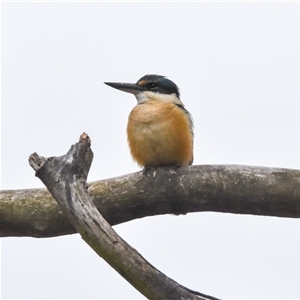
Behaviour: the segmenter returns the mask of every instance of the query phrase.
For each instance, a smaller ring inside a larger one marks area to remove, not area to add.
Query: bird
[[[136,83],[104,82],[108,86],[134,95],[137,101],[137,105],[133,108],[128,117],[127,132],[127,139],[132,157],[140,167],[149,168],[154,168],[170,166],[178,167],[191,165],[193,162],[193,142],[194,138],[193,127],[193,120],[191,115],[182,102],[180,98],[180,94],[178,86],[172,81],[165,76],[153,74],[147,74],[139,79]]]

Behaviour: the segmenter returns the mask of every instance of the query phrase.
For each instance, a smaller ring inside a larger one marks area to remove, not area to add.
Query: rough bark
[[[167,167],[149,170],[146,176],[139,172],[118,177],[89,183],[89,191],[94,203],[108,222],[113,225],[143,217],[161,214],[182,214],[207,211],[240,214],[246,214],[296,218],[300,218],[300,171],[291,169],[257,167],[253,166],[227,165],[204,165],[200,166],[189,166],[176,169]],[[0,237],[17,236],[50,237],[75,233],[76,231],[59,208],[56,202],[46,189],[29,189],[25,190],[13,190],[1,191],[0,212]]]
[[[148,299],[216,299],[212,297],[192,291],[180,285],[159,271],[150,264],[134,249],[127,244],[112,228],[102,216],[90,198],[86,183],[86,180],[93,157],[90,147],[90,141],[87,135],[83,133],[79,143],[73,145],[66,155],[59,157],[54,157],[46,159],[35,154],[31,155],[30,160],[30,164],[36,171],[36,176],[41,179],[47,188],[56,200],[62,210],[70,222],[81,235],[84,240],[93,248],[96,253],[104,259],[122,276]]]

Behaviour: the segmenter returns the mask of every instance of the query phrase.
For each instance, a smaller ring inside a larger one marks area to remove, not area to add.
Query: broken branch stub
[[[91,142],[87,134],[83,133],[80,138],[79,143],[73,144],[67,154],[59,157],[53,157],[45,160],[36,154],[30,156],[30,164],[36,171],[36,176],[41,179],[68,218],[70,222],[88,244],[120,274],[132,285],[146,297],[150,299],[216,299],[190,290],[180,285],[156,269],[150,264],[134,249],[121,238],[104,219],[91,200],[87,188],[86,180],[93,158],[93,154],[90,148]]]

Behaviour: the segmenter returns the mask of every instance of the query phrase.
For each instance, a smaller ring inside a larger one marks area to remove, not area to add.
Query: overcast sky
[[[103,84],[104,81],[135,82],[144,75],[150,73],[166,75],[180,87],[182,101],[193,116],[195,124],[194,164],[233,164],[300,169],[300,116],[300,3],[42,3],[2,3],[2,107],[1,111],[2,143],[2,189],[42,188],[43,184],[37,179],[28,163],[28,156],[34,152],[46,157],[63,155],[85,130],[90,136],[95,157],[89,176],[89,181],[113,177],[141,170],[131,159],[126,139],[126,126],[128,114],[137,101],[133,96],[113,89]],[[184,216],[163,216],[146,218],[115,226],[115,230],[157,268],[170,277],[189,288],[221,298],[300,298],[300,220],[213,213],[195,213]],[[144,298],[92,251],[78,235],[44,239],[24,238],[2,238],[1,281],[2,298]]]

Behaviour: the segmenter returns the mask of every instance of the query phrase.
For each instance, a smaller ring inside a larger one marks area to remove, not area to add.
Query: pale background
[[[130,157],[125,131],[128,114],[136,102],[134,97],[103,85],[104,81],[134,82],[147,73],[165,74],[180,87],[183,101],[195,120],[195,164],[239,164],[300,169],[300,113],[300,3],[2,3],[2,189],[38,188],[43,186],[27,163],[28,156],[35,151],[44,156],[57,156],[65,153],[84,130],[90,135],[95,156],[88,181],[118,176],[140,170]],[[192,289],[221,298],[300,298],[300,220],[212,213],[196,213],[178,217],[166,215],[141,219],[114,227],[118,233],[156,267],[175,280]],[[27,238],[2,238],[1,281],[2,298],[141,298],[143,297],[88,247],[77,234],[56,238],[41,239]]]

